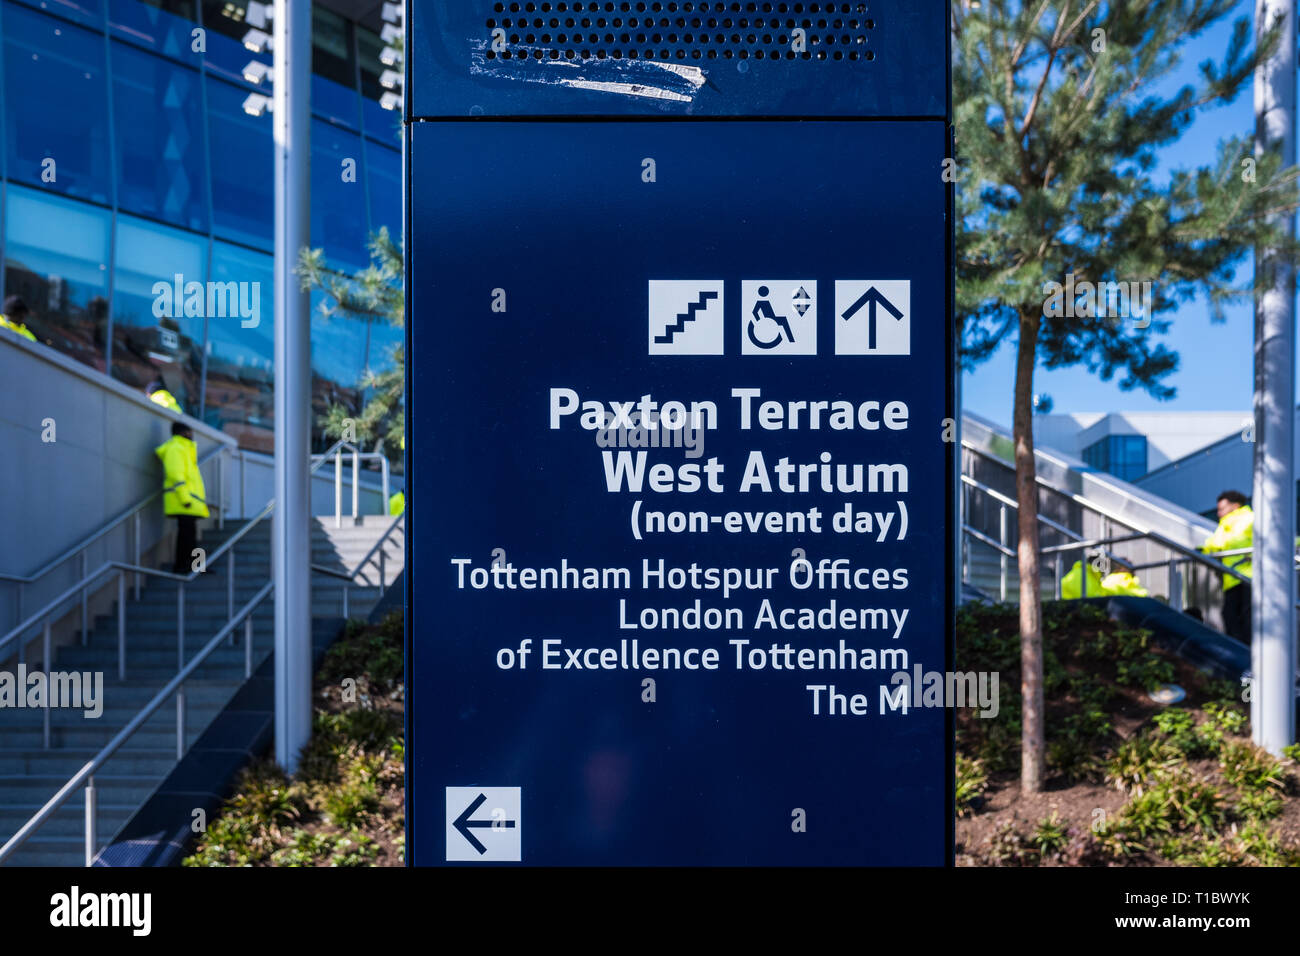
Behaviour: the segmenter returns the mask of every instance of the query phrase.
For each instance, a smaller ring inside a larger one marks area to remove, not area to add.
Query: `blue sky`
[[[1172,324],[1161,340],[1181,357],[1179,368],[1164,381],[1178,390],[1175,399],[1160,402],[1140,390],[1123,392],[1118,385],[1122,372],[1107,383],[1080,366],[1048,372],[1040,366],[1035,371],[1035,391],[1051,395],[1055,412],[1162,410],[1250,410],[1253,390],[1253,309],[1247,304],[1228,309],[1226,323],[1211,323],[1208,307],[1198,300],[1162,316]],[[1165,149],[1161,164],[1164,169],[1193,167],[1213,163],[1220,140],[1253,132],[1253,93],[1249,83],[1232,104],[1201,112],[1182,138]],[[1010,337],[987,361],[963,376],[963,407],[1009,428],[1012,417],[1012,389],[1014,381],[1015,339]],[[1196,81],[1198,63],[1208,58],[1221,59],[1235,17],[1230,17],[1210,32],[1187,43],[1181,50],[1182,62],[1160,90],[1166,92]],[[1249,256],[1238,269],[1239,284],[1252,274]],[[1253,4],[1240,3],[1240,15],[1251,15]]]

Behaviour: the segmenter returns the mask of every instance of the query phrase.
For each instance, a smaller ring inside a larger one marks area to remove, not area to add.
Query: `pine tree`
[[[972,367],[1014,334],[1017,342],[1013,426],[1019,542],[1022,721],[1022,791],[1035,793],[1044,785],[1045,745],[1038,505],[1032,431],[1033,370],[1038,362],[1051,369],[1080,363],[1106,381],[1121,372],[1120,387],[1170,399],[1175,391],[1164,382],[1179,358],[1157,337],[1169,330],[1176,305],[1202,293],[1220,321],[1225,303],[1251,297],[1252,285],[1236,281],[1236,269],[1257,244],[1295,249],[1268,216],[1295,207],[1295,170],[1282,170],[1274,156],[1253,157],[1249,138],[1240,137],[1221,143],[1215,157],[1173,153],[1181,167],[1166,178],[1153,175],[1158,150],[1177,141],[1201,108],[1233,101],[1278,40],[1272,32],[1253,45],[1248,15],[1236,19],[1221,62],[1203,62],[1198,80],[1169,95],[1160,87],[1178,63],[1182,45],[1244,6],[1236,0],[961,0],[952,7],[957,195],[957,319],[962,336],[963,366]],[[1089,283],[1150,281],[1152,294],[1145,315],[1114,319],[1109,308],[1067,301],[1053,282],[1065,287],[1070,276]]]

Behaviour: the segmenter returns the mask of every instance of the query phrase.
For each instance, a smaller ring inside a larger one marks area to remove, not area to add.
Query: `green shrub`
[[[1247,742],[1230,741],[1223,746],[1220,752],[1220,768],[1224,778],[1227,782],[1246,791],[1265,792],[1279,792],[1284,790],[1286,785],[1286,773],[1281,763],[1263,750]]]
[[[1183,755],[1168,741],[1138,735],[1123,742],[1106,763],[1105,779],[1121,790],[1140,794],[1145,790],[1150,780],[1179,763]]]
[[[1205,742],[1197,730],[1196,717],[1191,711],[1179,708],[1170,708],[1155,715],[1153,719],[1156,737],[1166,741],[1175,749],[1190,758],[1202,757],[1207,751]]]
[[[980,760],[968,758],[959,753],[956,758],[956,808],[959,816],[964,816],[973,812],[972,804],[982,796],[987,786],[988,777]]]
[[[1284,807],[1284,799],[1276,793],[1256,790],[1251,790],[1244,792],[1233,807],[1237,816],[1246,821],[1257,822],[1273,818],[1281,814]]]
[[[348,836],[340,838],[335,845],[335,851],[330,859],[330,865],[336,867],[360,867],[369,865],[375,858],[378,852],[378,847],[372,839],[362,834],[353,833]]]
[[[1037,846],[1040,856],[1044,858],[1058,854],[1065,848],[1070,838],[1069,828],[1060,818],[1058,812],[1054,811],[1051,815],[1040,820],[1033,835],[1033,843]]]

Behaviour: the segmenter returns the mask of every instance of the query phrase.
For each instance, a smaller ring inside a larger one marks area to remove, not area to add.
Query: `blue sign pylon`
[[[600,34],[551,28],[543,11],[491,9],[471,0],[413,0],[407,46],[407,589],[407,855],[414,865],[950,865],[953,833],[953,713],[943,692],[953,662],[955,449],[939,437],[953,409],[951,186],[941,175],[951,150],[947,5],[939,0],[880,0],[862,17],[856,2],[833,4],[842,28],[805,28],[807,46],[794,50],[785,12],[750,36],[676,26],[685,11],[603,9]]]

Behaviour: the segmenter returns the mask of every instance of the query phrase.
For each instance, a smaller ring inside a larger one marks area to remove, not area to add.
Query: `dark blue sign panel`
[[[945,864],[951,849],[950,712],[922,698],[923,677],[950,670],[952,583],[952,444],[941,439],[953,406],[948,193],[942,174],[950,136],[945,117],[703,120],[621,115],[630,93],[603,90],[617,105],[604,119],[445,115],[408,124],[408,848],[414,864]],[[927,3],[930,40],[944,47],[944,6]],[[538,83],[549,117],[565,95]],[[412,73],[424,34],[416,9]],[[736,73],[737,59],[702,64]]]

